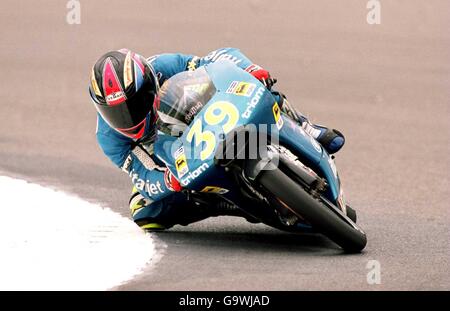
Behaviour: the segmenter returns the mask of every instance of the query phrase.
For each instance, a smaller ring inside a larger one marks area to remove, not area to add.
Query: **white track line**
[[[17,179],[0,176],[0,290],[105,290],[123,283],[141,272],[155,254],[155,245],[149,234],[145,234],[132,221],[98,205],[93,204],[69,194]]]

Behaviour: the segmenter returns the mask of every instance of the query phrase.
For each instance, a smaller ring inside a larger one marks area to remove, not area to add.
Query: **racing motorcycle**
[[[360,252],[367,245],[366,233],[356,224],[356,212],[345,203],[343,190],[333,157],[295,121],[281,112],[281,101],[257,79],[228,61],[219,61],[194,70],[180,73],[167,80],[161,87],[159,103],[157,107],[161,131],[154,145],[154,152],[180,182],[189,199],[199,204],[224,204],[231,208],[239,209],[252,220],[289,232],[318,232],[329,238],[347,252]]]

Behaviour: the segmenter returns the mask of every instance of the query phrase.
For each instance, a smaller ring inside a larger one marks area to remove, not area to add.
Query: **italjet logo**
[[[195,179],[199,176],[210,167],[209,166],[207,163],[203,163],[202,165],[195,170],[191,172],[189,172],[187,176],[181,180],[181,184],[184,186],[186,186]]]
[[[265,89],[264,87],[260,87],[257,91],[253,98],[247,103],[247,108],[241,116],[244,118],[248,119],[251,115],[253,111],[253,110],[259,102],[263,94]]]
[[[138,174],[131,170],[130,174],[129,174],[131,178],[137,189],[142,191],[142,190],[146,191],[149,195],[150,196],[155,195],[161,193],[165,192],[162,188],[160,181],[155,182],[157,183],[152,183],[148,180],[145,181],[140,178],[139,178]]]

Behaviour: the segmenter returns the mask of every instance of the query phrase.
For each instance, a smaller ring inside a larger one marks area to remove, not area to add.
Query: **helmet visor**
[[[156,96],[154,91],[149,91],[145,84],[139,91],[122,103],[113,106],[105,105],[96,105],[99,112],[107,123],[114,128],[119,129],[130,129],[135,127],[143,121],[152,109],[153,104]]]

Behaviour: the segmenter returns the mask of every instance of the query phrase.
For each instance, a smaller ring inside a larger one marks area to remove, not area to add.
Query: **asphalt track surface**
[[[368,234],[368,245],[362,254],[346,255],[330,241],[319,235],[296,236],[229,217],[214,218],[186,227],[179,227],[157,235],[163,258],[142,275],[117,289],[174,290],[394,290],[450,289],[449,187],[450,2],[446,1],[382,1],[380,26],[366,23],[366,1],[251,1],[82,1],[81,25],[67,25],[65,1],[44,1],[2,0],[0,14],[0,99],[0,172],[45,184],[54,185],[93,201],[107,204],[116,212],[128,216],[127,202],[131,186],[127,176],[113,166],[102,154],[95,141],[95,111],[88,98],[87,87],[90,68],[98,56],[108,50],[126,47],[148,56],[164,52],[180,52],[203,55],[218,47],[237,46],[255,62],[267,68],[279,81],[278,87],[287,94],[291,102],[314,121],[340,129],[346,135],[347,143],[336,159],[348,200],[358,210],[359,222]],[[381,285],[368,285],[366,264],[372,259],[381,262]],[[24,193],[14,208],[33,203],[33,198]],[[62,214],[53,216],[58,223],[72,216]],[[35,227],[26,230],[40,230],[38,218]],[[19,226],[21,219],[10,219]]]

